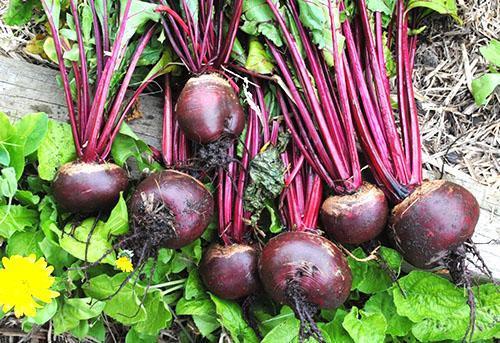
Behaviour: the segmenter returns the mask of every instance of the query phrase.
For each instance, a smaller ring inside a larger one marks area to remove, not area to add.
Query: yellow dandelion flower
[[[124,272],[131,272],[134,270],[133,265],[129,257],[125,256],[120,256],[116,261],[116,267],[120,270]]]
[[[36,309],[44,306],[40,303],[50,303],[52,299],[58,297],[59,293],[50,289],[56,279],[50,276],[54,269],[52,266],[48,266],[44,258],[40,258],[36,261],[36,255],[32,254],[27,257],[16,255],[9,258],[5,257],[2,259],[3,269],[0,269],[0,305],[5,313],[14,308],[14,315],[19,318],[24,315],[31,317],[36,316]]]

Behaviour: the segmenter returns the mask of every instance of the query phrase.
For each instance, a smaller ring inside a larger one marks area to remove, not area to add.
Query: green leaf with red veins
[[[393,12],[395,3],[395,0],[367,0],[366,2],[368,10],[375,12],[380,12],[386,15],[391,16]]]
[[[251,38],[249,42],[248,57],[245,64],[245,68],[252,71],[262,74],[270,74],[273,72],[274,66],[271,61],[271,58],[267,52],[262,44],[255,38]]]

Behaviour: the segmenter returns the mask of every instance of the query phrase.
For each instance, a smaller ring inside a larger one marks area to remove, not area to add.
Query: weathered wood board
[[[56,82],[57,71],[51,69],[4,57],[0,57],[0,110],[6,113],[13,118],[19,118],[25,114],[40,111],[47,113],[51,118],[66,121],[66,107],[62,90],[58,86]],[[500,190],[486,187],[473,181],[468,175],[445,169],[446,177],[453,181],[463,185],[474,193],[481,205],[481,217],[473,239],[477,243],[483,257],[494,273],[495,279],[500,279]],[[162,101],[160,97],[142,96],[140,103],[140,110],[143,114],[143,118],[133,121],[129,124],[141,138],[148,143],[158,147],[161,130]],[[427,158],[423,160],[430,165],[441,167],[441,162]],[[432,178],[437,176],[428,173],[427,177]]]

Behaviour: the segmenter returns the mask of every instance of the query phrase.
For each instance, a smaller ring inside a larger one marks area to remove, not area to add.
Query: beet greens
[[[134,73],[142,54],[155,33],[155,26],[144,27],[149,20],[155,21],[159,20],[152,5],[134,0],[123,1],[116,5],[103,1],[103,13],[99,13],[94,0],[89,3],[92,15],[92,31],[95,41],[95,50],[90,51],[89,43],[82,30],[80,5],[74,0],[70,1],[71,10],[78,51],[78,60],[67,61],[66,57],[71,47],[66,35],[67,31],[59,29],[60,0],[43,0],[42,2],[52,34],[62,82],[64,89],[77,155],[83,162],[102,162],[109,156],[112,144],[127,114],[133,107],[141,93],[157,75],[150,75],[139,86],[127,100],[126,96]],[[118,23],[116,31],[111,26],[110,19]],[[90,58],[95,58],[96,64],[91,66],[93,62]]]

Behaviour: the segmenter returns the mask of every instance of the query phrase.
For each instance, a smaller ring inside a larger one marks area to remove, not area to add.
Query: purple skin
[[[213,197],[203,184],[194,178],[187,174],[172,170],[166,170],[151,175],[140,183],[130,200],[130,210],[133,215],[139,213],[139,209],[143,202],[143,198],[151,198],[161,200],[166,207],[173,213],[175,225],[175,237],[166,240],[164,247],[167,248],[177,249],[187,245],[201,236],[209,223],[214,211],[214,204]]]
[[[378,236],[384,229],[386,224],[389,213],[388,202],[383,192],[379,189],[371,184],[365,182],[357,192],[351,195],[341,195],[331,196],[325,200],[321,208],[320,215],[324,230],[329,237],[341,244],[350,244],[357,245],[371,240]]]
[[[216,141],[224,135],[231,137],[236,137],[240,135],[244,128],[245,124],[245,116],[242,107],[236,94],[228,82],[216,74],[207,74],[192,78],[187,82],[180,95],[176,107],[176,115],[180,126],[186,136],[191,140],[198,143],[203,144],[211,143]]]
[[[352,280],[351,272],[346,259],[340,250],[330,241],[320,235],[304,232],[285,232],[271,239],[263,250],[259,262],[259,274],[265,290],[276,302],[293,306],[287,296],[287,286],[294,281],[298,284],[307,301],[323,309],[334,309],[343,304],[349,296]]]
[[[426,181],[408,197],[393,209],[389,222],[389,236],[394,245],[408,262],[418,268],[427,269],[439,266],[448,253],[459,246],[472,237],[479,217],[480,209],[478,202],[470,192],[461,186],[444,180]]]
[[[209,291],[224,299],[235,300],[249,296],[255,293],[259,290],[259,284],[257,267],[258,253],[254,246],[239,244],[224,246],[217,244],[213,244],[206,250],[200,263],[199,269],[202,280]]]
[[[56,176],[52,185],[52,191],[57,202],[63,209],[73,213],[88,214],[110,210],[118,201],[120,192],[125,191],[128,185],[128,177],[126,171],[120,167],[114,164],[108,163],[99,164],[95,163],[71,162],[64,165],[60,168]]]

